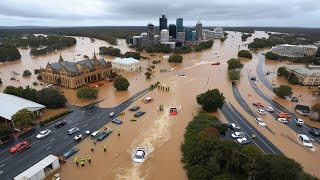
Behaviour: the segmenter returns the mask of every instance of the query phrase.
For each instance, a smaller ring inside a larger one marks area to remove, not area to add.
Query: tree
[[[135,59],[140,60],[141,56],[139,52],[126,52],[124,55],[124,57],[128,58],[131,57]]]
[[[20,87],[22,86],[15,88],[17,87],[12,86],[8,86],[4,89],[4,93],[13,95],[32,101],[37,102],[37,96],[36,98],[37,90],[30,87],[31,86],[26,86],[26,88]]]
[[[288,77],[289,76],[289,72],[284,68],[286,67],[279,67],[277,71],[277,75],[281,77],[282,76]]]
[[[23,77],[28,77],[32,75],[32,73],[28,70],[24,70],[23,75]]]
[[[300,164],[294,160],[286,157],[282,155],[270,154],[268,154],[258,159],[255,163],[253,168],[255,172],[255,178],[253,179],[275,180],[294,180],[298,178],[299,173],[303,172],[303,168],[302,168],[301,164]]]
[[[223,106],[225,98],[223,95],[223,93],[220,93],[218,89],[212,89],[214,90],[209,90],[206,92],[199,95],[197,95],[196,99],[198,104],[201,105],[203,110],[207,112],[216,112],[217,110]]]
[[[183,57],[181,55],[177,54],[174,54],[170,56],[168,60],[168,62],[181,63],[183,61]]]
[[[53,108],[54,109],[64,107],[67,100],[64,95],[59,92],[59,91],[52,88],[44,88],[46,89],[41,89],[41,90],[37,92],[37,102],[46,106],[49,108]]]
[[[145,75],[147,79],[150,79],[152,75],[150,72],[145,72]]]
[[[242,64],[240,60],[233,58],[229,60],[228,60],[227,64],[228,62],[228,70],[242,69],[241,68],[245,65]]]
[[[34,69],[34,74],[40,74],[41,72],[41,70],[39,69]]]
[[[273,91],[278,97],[285,98],[286,96],[289,97],[293,94],[292,89],[290,86],[284,85],[280,85],[280,87],[275,87],[273,90]]]
[[[111,74],[111,78],[115,78],[119,75],[115,72],[112,72]]]
[[[252,55],[250,51],[246,50],[240,50],[238,53],[238,57],[249,58],[247,59],[252,59]]]
[[[2,85],[2,79],[0,77],[0,85]]]
[[[238,70],[228,70],[228,74],[229,80],[234,81],[240,80],[240,71]]]
[[[11,61],[21,59],[21,55],[19,51],[15,46],[16,45],[5,43],[1,43],[0,46],[0,62],[4,63],[8,61]]]
[[[320,118],[320,103],[316,103],[318,104],[314,104],[311,108],[313,112],[314,110],[314,112],[318,113],[318,114]]]
[[[32,112],[27,109],[22,109],[20,110],[16,113],[13,115],[12,115],[11,119],[18,124],[19,124],[24,127],[30,124],[36,117],[36,115]]]
[[[129,81],[125,78],[121,76],[119,76],[114,80],[113,85],[116,89],[118,91],[122,91],[127,90],[130,85]]]
[[[116,56],[119,57],[121,56],[121,50],[117,48],[109,47],[101,46],[103,47],[99,47],[99,54],[102,55]]]
[[[77,91],[76,96],[80,99],[96,99],[98,96],[98,90],[94,88],[85,86],[80,88]]]
[[[277,54],[276,54],[271,51],[267,52],[265,55],[266,59],[273,60],[279,60],[281,57]]]
[[[41,81],[42,79],[42,75],[40,74],[38,74],[37,79]]]
[[[187,171],[188,179],[193,180],[202,180],[211,179],[212,174],[211,173],[211,172],[202,166],[198,165],[197,165],[190,167],[188,173]]]
[[[241,37],[242,41],[246,41],[248,37],[251,37],[253,35],[249,33],[250,34],[244,33],[243,33]]]
[[[12,128],[8,125],[4,123],[1,123],[0,126],[0,139],[3,140],[7,139],[7,137],[12,135],[13,133],[13,128]]]
[[[216,128],[205,128],[197,134],[197,137],[200,139],[209,138],[218,137],[219,135],[219,130]]]

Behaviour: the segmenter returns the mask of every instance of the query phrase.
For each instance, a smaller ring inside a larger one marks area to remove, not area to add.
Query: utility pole
[[[73,52],[73,60],[75,63],[75,55],[74,57],[75,50],[72,50],[68,52]]]

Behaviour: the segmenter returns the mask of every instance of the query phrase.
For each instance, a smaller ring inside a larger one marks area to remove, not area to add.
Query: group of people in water
[[[85,166],[86,160],[86,158],[85,160],[82,156],[79,162],[79,159],[77,155],[74,159],[75,162],[77,166],[80,164],[80,166]],[[91,162],[91,158],[88,154],[87,159],[88,163],[90,164]]]

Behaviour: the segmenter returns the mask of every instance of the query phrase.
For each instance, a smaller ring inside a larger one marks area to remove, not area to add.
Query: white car
[[[47,129],[43,131],[42,131],[38,134],[36,136],[37,139],[42,139],[46,137],[51,134],[51,130]]]
[[[304,120],[303,120],[299,118],[297,118],[296,120],[295,118],[295,123],[300,126],[302,126],[304,124]]]
[[[145,162],[144,161],[144,160],[147,150],[147,148],[143,147],[137,147],[135,153],[133,157],[133,161],[139,163]]]
[[[298,136],[302,142],[304,146],[309,148],[313,148],[313,145],[309,137],[303,134],[299,134]]]
[[[74,139],[75,140],[80,140],[84,137],[80,134],[79,134],[75,136]]]
[[[272,112],[270,113],[274,112],[274,111],[273,107],[269,106],[268,105],[265,109],[267,110],[265,111]]]
[[[236,132],[231,134],[232,138],[237,139],[237,138],[241,138],[245,136],[245,133],[243,132]]]
[[[240,127],[233,123],[229,123],[228,126],[228,128],[235,130],[239,130],[240,128]]]
[[[277,118],[277,121],[287,124],[290,122],[285,118]]]
[[[109,117],[113,117],[115,114],[116,113],[112,112],[109,114]]]
[[[267,113],[262,109],[257,109],[257,112],[262,115],[265,115]]]
[[[80,131],[80,129],[76,127],[72,128],[68,130],[68,135],[74,134],[76,132]]]
[[[248,143],[252,142],[245,137],[240,138],[236,139],[236,143],[237,142],[241,144],[250,144]]]
[[[254,118],[257,123],[261,126],[266,126],[265,122],[260,118]]]

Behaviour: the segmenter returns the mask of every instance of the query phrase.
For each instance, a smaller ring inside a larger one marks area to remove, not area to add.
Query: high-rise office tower
[[[177,19],[176,20],[177,32],[183,32],[184,31],[183,24],[183,18],[179,18]]]
[[[192,39],[192,34],[193,28],[187,27],[185,29],[185,37],[186,35],[185,40],[187,41],[191,41]]]
[[[166,29],[168,28],[167,23],[167,19],[165,15],[161,15],[163,16],[159,18],[159,32],[161,32],[161,30]]]
[[[202,24],[199,20],[198,23],[196,25],[196,40],[198,41],[202,40]]]
[[[169,36],[172,36],[172,38],[176,38],[176,31],[177,33],[176,29],[176,25],[174,24],[170,24],[169,27]]]
[[[169,42],[169,31],[167,29],[163,29],[162,31],[161,29],[160,36],[160,42],[163,43]]]
[[[150,23],[149,22],[147,29],[148,41],[148,45],[154,45],[154,25]]]

